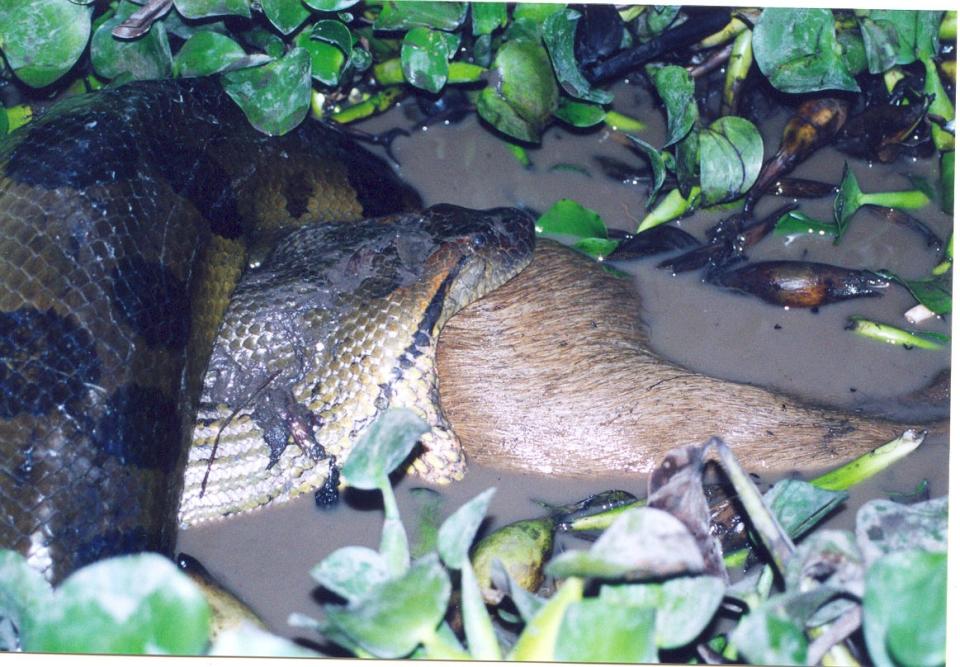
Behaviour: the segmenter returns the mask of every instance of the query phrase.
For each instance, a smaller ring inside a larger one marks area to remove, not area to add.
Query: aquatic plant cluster
[[[733,212],[700,243],[674,237],[660,241],[686,251],[662,264],[673,271],[703,270],[706,279],[764,296],[755,274],[775,285],[791,267],[736,268],[746,249],[769,233],[830,235],[840,244],[862,209],[878,210],[942,249],[942,261],[920,280],[875,271],[844,276],[851,293],[783,304],[804,308],[898,284],[909,290],[918,304],[913,321],[951,313],[952,238],[941,239],[910,213],[932,205],[953,212],[956,13],[939,11],[690,8],[682,7],[333,0],[119,0],[25,0],[0,3],[0,46],[4,77],[20,89],[20,98],[0,115],[3,133],[25,123],[46,100],[140,79],[216,76],[256,129],[277,136],[310,119],[346,125],[378,113],[415,94],[434,115],[475,112],[521,162],[550,126],[609,129],[648,166],[646,214],[631,235],[616,235],[595,212],[563,199],[538,218],[538,233],[565,235],[578,250],[602,260],[646,255],[650,238],[676,219],[719,206]],[[298,615],[290,620],[356,656],[632,662],[741,660],[754,664],[944,665],[946,628],[946,497],[912,503],[876,500],[859,510],[855,531],[812,530],[819,521],[847,498],[844,490],[916,447],[922,439],[912,432],[842,469],[810,482],[783,480],[761,496],[721,441],[670,452],[652,477],[648,499],[603,497],[545,513],[475,541],[494,489],[487,490],[429,531],[437,538],[411,544],[388,478],[425,428],[412,414],[390,411],[357,445],[342,470],[348,485],[381,492],[386,515],[379,550],[353,546],[330,554],[312,572],[317,584],[343,599],[317,620]],[[6,650],[234,655],[314,655],[311,651],[247,624],[210,638],[211,609],[193,584],[166,558],[145,554],[105,560],[78,571],[54,590],[14,552],[0,552],[0,646]],[[834,145],[855,159],[889,163],[913,155],[932,157],[940,173],[897,192],[862,192],[853,161],[838,184],[790,179],[793,167],[824,145]],[[707,458],[718,460],[743,504],[747,536],[731,550],[714,538],[701,474]],[[655,147],[638,135],[644,123],[614,110],[610,81],[643,76],[662,103],[668,132],[663,145]],[[745,107],[745,92],[755,81],[797,101],[775,157],[764,161],[763,142]],[[861,335],[918,348],[938,348],[950,343],[945,335],[856,318],[848,326]],[[756,221],[751,213],[759,198],[774,191],[794,197],[834,197],[833,220],[815,220],[792,205]],[[590,548],[553,554],[554,535],[560,530],[595,533]],[[806,266],[813,285],[836,275]],[[713,101],[702,92],[708,78],[722,88]],[[747,563],[753,566],[735,583],[729,577]],[[777,290],[777,299],[801,298]]]
[[[923,438],[912,432],[814,481],[781,480],[762,496],[727,447],[718,440],[669,452],[651,476],[649,496],[642,502],[616,493],[548,511],[548,516],[506,525],[473,546],[495,488],[484,491],[437,525],[417,528],[421,539],[411,545],[388,475],[404,461],[428,426],[408,410],[390,410],[361,438],[342,469],[348,485],[382,493],[385,517],[379,549],[347,546],[330,554],[310,572],[318,584],[345,601],[325,605],[321,621],[295,613],[289,623],[318,632],[318,641],[336,644],[359,657],[399,658],[629,662],[745,660],[751,664],[873,664],[880,665],[945,664],[947,498],[910,503],[876,500],[859,509],[855,531],[811,529],[848,497],[845,491],[915,449]],[[3,645],[33,651],[307,656],[314,653],[243,621],[209,639],[210,608],[195,585],[162,556],[147,554],[110,558],[75,572],[54,591],[18,554],[3,551],[0,555],[0,613],[4,618]],[[702,474],[708,457],[718,459],[743,505],[752,541],[726,553],[712,530]],[[590,548],[553,554],[553,534],[557,530],[594,533]],[[749,559],[756,565],[734,583],[729,575]],[[541,587],[546,575],[554,585]]]

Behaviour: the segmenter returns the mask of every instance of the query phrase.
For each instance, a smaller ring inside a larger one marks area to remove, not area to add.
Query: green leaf
[[[890,271],[880,271],[876,273],[890,280],[905,286],[917,301],[931,311],[939,315],[949,314],[952,309],[952,277],[948,274],[944,274],[923,280],[907,280]]]
[[[603,238],[582,238],[574,243],[573,247],[578,250],[589,256],[602,261],[614,251],[620,243],[619,240]]]
[[[574,47],[576,28],[581,14],[574,10],[569,9],[554,12],[544,20],[542,38],[547,48],[557,78],[564,90],[573,97],[600,104],[606,104],[612,101],[613,95],[607,91],[595,90],[581,73],[574,52]]]
[[[438,537],[438,551],[445,565],[454,570],[460,569],[468,559],[469,550],[479,528],[485,517],[489,503],[496,490],[495,488],[489,488],[462,506],[447,519],[440,527]]]
[[[323,41],[313,38],[312,31],[301,31],[294,40],[295,45],[307,51],[309,55],[311,77],[323,84],[329,86],[334,86],[338,84],[341,76],[348,62],[350,53],[343,51],[334,41]],[[341,23],[331,19],[330,23]],[[329,34],[324,30],[323,35]]]
[[[328,12],[337,12],[351,7],[357,4],[360,0],[302,0],[308,6],[319,11]]]
[[[753,37],[754,56],[761,71],[775,88],[788,93],[804,93],[825,90],[839,90],[859,92],[859,86],[844,64],[837,41],[832,11],[825,9],[794,9],[771,7],[763,11],[754,28]]]
[[[401,51],[401,65],[405,77],[412,85],[432,93],[438,93],[446,83],[448,72],[447,45],[443,33],[423,27],[416,27],[407,32],[403,40]]]
[[[113,29],[140,7],[126,0],[119,7],[115,16],[101,24],[94,34],[91,42],[90,57],[96,73],[105,78],[112,79],[125,74],[136,80],[145,80],[167,78],[172,74],[173,60],[163,23],[154,23],[147,35],[131,41],[115,39],[111,33]]]
[[[720,578],[709,576],[693,577],[674,577],[661,583],[641,584],[605,585],[601,587],[599,598],[611,607],[648,607],[656,610],[656,647],[668,649],[679,648],[692,642],[707,626],[713,618],[723,599],[726,586]]]
[[[685,138],[688,134],[699,116],[696,102],[694,98],[694,83],[692,78],[685,68],[671,65],[657,68],[648,67],[647,71],[652,80],[657,92],[665,106],[667,114],[667,138],[665,146],[669,146]]]
[[[207,645],[210,613],[205,599],[193,582],[168,559],[157,554],[139,554],[103,560],[78,570],[64,581],[55,593],[53,603],[45,609],[35,630],[23,648],[28,651],[85,653],[140,653],[193,655],[201,653]]]
[[[270,633],[247,621],[238,626],[230,628],[218,633],[214,642],[207,655],[227,657],[260,657],[269,656],[273,658],[289,657],[294,658],[314,658],[321,657],[319,653],[303,647],[290,640]]]
[[[567,608],[582,599],[584,585],[581,579],[575,577],[565,580],[555,594],[537,610],[536,614],[528,621],[524,629],[507,658],[508,661],[554,661],[554,652],[561,625]]]
[[[678,5],[652,5],[644,8],[644,10],[634,22],[634,26],[638,36],[642,40],[647,40],[660,34],[670,26],[679,14],[681,7]]]
[[[309,572],[315,581],[350,602],[355,602],[367,596],[375,589],[390,578],[387,563],[381,554],[369,548],[357,546],[348,546],[337,550],[330,554]]]
[[[269,135],[282,135],[295,128],[305,118],[310,106],[311,84],[310,56],[305,49],[295,48],[281,58],[261,66],[227,73],[221,76],[225,91],[238,105],[255,128]]]
[[[526,141],[539,142],[541,132],[557,108],[559,95],[555,79],[551,70],[547,53],[539,43],[528,39],[516,39],[503,44],[497,53],[494,64],[499,76],[499,87],[487,87],[481,92],[477,110],[481,117],[509,136]]]
[[[913,550],[888,554],[876,561],[869,569],[866,576],[866,589],[863,600],[863,634],[872,662],[879,667],[894,667],[898,665],[932,666],[945,664],[947,573],[947,559],[945,551],[935,553]]]
[[[539,217],[535,224],[536,234],[559,234],[568,235],[580,238],[607,238],[607,228],[601,217],[594,211],[583,206],[574,200],[566,199],[560,199]]]
[[[765,502],[788,535],[792,538],[796,538],[804,534],[823,518],[847,499],[849,494],[844,491],[831,491],[820,488],[806,481],[795,479],[784,479],[779,481],[765,493],[763,497]]]
[[[508,17],[507,12],[507,4],[504,2],[475,2],[470,4],[470,9],[472,17],[472,34],[475,36],[484,35],[488,35],[507,24]]]
[[[947,530],[948,506],[946,496],[907,506],[884,499],[871,500],[858,509],[856,531],[858,543],[866,561],[869,565],[885,554],[922,548],[927,551],[945,551],[947,547]]]
[[[650,164],[653,177],[652,187],[646,203],[648,208],[664,184],[666,175],[666,167],[661,152],[648,143],[630,134],[624,135],[646,156]]]
[[[179,13],[186,18],[191,19],[205,18],[210,16],[227,15],[236,15],[250,18],[251,14],[250,8],[251,0],[174,0],[174,5]]]
[[[568,124],[580,128],[591,127],[605,121],[606,113],[603,108],[597,105],[572,101],[564,97],[560,102],[558,107],[554,113],[555,117]]]
[[[259,54],[248,56],[239,44],[227,36],[212,31],[199,31],[187,40],[174,58],[173,71],[178,77],[196,77],[205,76],[228,70],[235,69],[239,66],[255,66],[264,62],[269,56]]]
[[[287,35],[294,31],[310,16],[310,12],[300,0],[260,0],[260,5],[269,22],[283,34]]]
[[[567,551],[553,558],[547,565],[546,572],[556,577],[593,577],[605,579],[661,577],[684,573],[701,572],[704,566],[703,558],[692,535],[680,521],[665,511],[646,507],[629,510],[620,515],[587,551]]]
[[[349,56],[353,49],[354,43],[354,39],[348,27],[342,22],[338,20],[319,20],[312,28],[310,34],[311,39],[328,43],[337,47],[345,56]]]
[[[791,210],[782,216],[775,224],[774,233],[779,235],[794,236],[809,234],[823,236],[837,236],[838,226],[836,222],[823,222],[810,217],[798,210]]]
[[[90,35],[93,6],[89,4],[81,4],[68,0],[6,0],[0,3],[0,48],[10,68],[21,81],[35,88],[47,86],[57,80],[73,67],[84,51]]]
[[[705,205],[733,200],[746,193],[755,181],[763,162],[763,142],[758,130],[750,121],[736,116],[727,116],[719,119],[700,132],[700,183]]]
[[[655,619],[657,612],[656,608],[613,605],[601,599],[587,599],[570,605],[566,610],[558,634],[554,657],[557,661],[570,662],[638,663],[644,664],[657,662],[657,648],[654,638]]]
[[[286,48],[284,41],[274,33],[258,25],[255,25],[249,29],[236,31],[235,35],[240,39],[241,43],[258,50],[262,51],[272,58],[279,58],[284,55]],[[305,40],[307,36],[305,32],[300,32],[297,38],[297,46],[303,46],[298,42],[302,36]]]
[[[437,491],[426,487],[418,487],[409,490],[415,507],[415,519],[412,528],[413,539],[410,551],[412,557],[419,558],[437,549],[437,538],[439,530],[440,520],[441,494]]]
[[[342,473],[348,484],[359,489],[369,490],[378,489],[387,476],[406,459],[422,435],[429,431],[430,427],[424,420],[408,409],[389,409],[367,428],[352,449],[342,468]]]
[[[802,628],[792,621],[777,614],[767,613],[762,609],[752,612],[742,620],[730,638],[742,656],[754,664],[767,665],[802,665],[807,663],[808,640]]]
[[[469,558],[465,555],[462,563],[461,578],[461,608],[463,619],[464,630],[470,650],[471,658],[478,660],[500,660],[502,657],[493,624],[488,614],[485,602],[476,576]]]
[[[398,658],[408,655],[421,643],[432,638],[446,611],[451,589],[449,578],[435,553],[413,564],[405,575],[385,582],[372,589],[368,596],[344,607],[329,605],[324,606],[327,620],[331,627],[344,634],[364,650],[379,658]]]
[[[53,589],[39,571],[30,566],[22,555],[12,550],[0,550],[0,616],[12,620],[19,630],[21,643],[30,644],[37,622],[37,617],[53,604]],[[13,647],[5,647],[7,651]]]
[[[564,9],[567,5],[560,3],[534,2],[521,3],[514,4],[513,13],[513,18],[514,22],[521,21],[527,21],[539,26],[545,22],[551,15]]]
[[[860,207],[862,192],[856,177],[847,163],[845,163],[842,178],[834,203],[834,218],[837,224],[837,233],[835,242],[839,242],[846,230],[853,216]]]
[[[552,550],[554,541],[554,525],[551,519],[533,519],[514,522],[498,529],[478,542],[471,559],[485,598],[490,604],[498,604],[503,595],[492,587],[496,572],[501,569],[508,575],[510,580],[526,591],[535,591],[543,581],[543,567],[545,560]],[[517,595],[511,593],[516,602]]]
[[[416,27],[424,27],[450,31],[456,30],[462,23],[466,17],[468,4],[461,2],[436,2],[413,0],[387,0],[373,25],[375,31],[406,30]]]

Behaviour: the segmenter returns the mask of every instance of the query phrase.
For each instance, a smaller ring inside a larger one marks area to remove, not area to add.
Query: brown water
[[[896,324],[914,301],[904,290],[892,289],[883,297],[830,305],[818,313],[780,308],[702,284],[696,274],[677,276],[655,268],[656,259],[632,263],[655,349],[664,356],[706,374],[761,385],[838,406],[853,407],[865,400],[897,397],[921,387],[950,362],[950,353],[908,350],[863,339],[842,330],[848,315],[856,314]],[[632,229],[644,214],[645,186],[619,183],[603,175],[593,156],[606,155],[641,166],[643,161],[615,142],[605,129],[577,136],[555,128],[547,132],[542,147],[529,152],[534,166],[525,170],[500,141],[470,118],[454,126],[436,125],[394,142],[401,176],[420,190],[426,204],[447,202],[475,208],[522,205],[543,212],[559,198],[571,198],[597,211],[612,228]],[[211,571],[252,605],[276,632],[306,637],[285,624],[290,611],[320,616],[308,571],[330,551],[353,543],[376,548],[382,519],[374,497],[349,494],[343,508],[319,511],[309,497],[247,516],[182,532],[179,548],[202,560]],[[937,252],[925,248],[920,237],[862,212],[857,215],[841,247],[821,238],[805,238],[786,243],[782,237],[768,237],[749,254],[753,260],[787,258],[820,261],[843,266],[892,270],[910,278],[922,278],[937,261]],[[492,522],[502,523],[539,514],[533,498],[562,503],[613,487],[642,492],[642,479],[562,480],[505,474],[473,466],[465,480],[443,491],[443,516],[490,485],[499,488],[491,507]],[[907,491],[926,478],[934,495],[947,493],[947,442],[926,442],[910,459],[854,493],[853,503],[891,491]],[[906,173],[933,174],[930,162],[901,161],[890,167],[850,160],[864,191],[910,188]],[[663,122],[640,87],[622,87],[617,97],[618,110],[640,117],[650,126],[640,135],[654,145],[662,144]],[[825,149],[795,171],[794,175],[838,183],[844,159]],[[945,239],[952,222],[931,204],[917,214]],[[415,480],[405,480],[396,489],[403,517],[413,520]],[[412,123],[401,112],[395,112],[365,124],[369,132]],[[762,127],[768,156],[777,150],[783,115]],[[831,218],[831,199],[801,201],[803,211],[816,218]],[[719,217],[697,214],[680,225],[698,237]],[[770,196],[758,205],[758,216],[784,203]],[[572,164],[586,169],[590,176],[555,166]],[[948,332],[948,325],[939,321],[928,328]]]

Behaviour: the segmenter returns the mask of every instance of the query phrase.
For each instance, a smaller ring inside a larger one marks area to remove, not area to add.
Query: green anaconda
[[[413,213],[419,202],[385,164],[336,131],[311,122],[278,139],[255,132],[214,80],[141,82],[65,100],[6,140],[0,150],[0,547],[17,548],[55,581],[84,564],[109,555],[144,550],[170,551],[178,523],[176,514],[186,468],[187,491],[180,520],[184,523],[238,511],[331,483],[331,467],[362,427],[388,406],[411,406],[433,424],[419,468],[434,479],[462,473],[460,450],[437,408],[433,348],[438,327],[460,306],[515,274],[531,258],[533,227],[526,215],[508,208],[479,213],[445,205]],[[245,263],[244,244],[255,252],[277,246],[241,279],[229,308],[226,304]],[[187,456],[195,420],[199,443]]]

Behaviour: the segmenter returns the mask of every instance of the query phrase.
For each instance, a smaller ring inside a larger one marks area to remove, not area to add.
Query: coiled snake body
[[[433,425],[415,467],[430,479],[443,480],[463,473],[460,451],[437,406],[433,351],[436,333],[450,314],[521,270],[532,254],[533,228],[526,215],[510,209],[475,212],[446,205],[412,213],[419,200],[384,164],[337,132],[309,122],[281,139],[256,133],[212,79],[137,83],[67,100],[7,139],[0,151],[0,547],[18,549],[53,580],[106,555],[144,550],[170,551],[178,522],[185,524],[245,510],[322,486],[357,434],[387,406],[408,406]],[[240,277],[248,256],[260,264]]]

